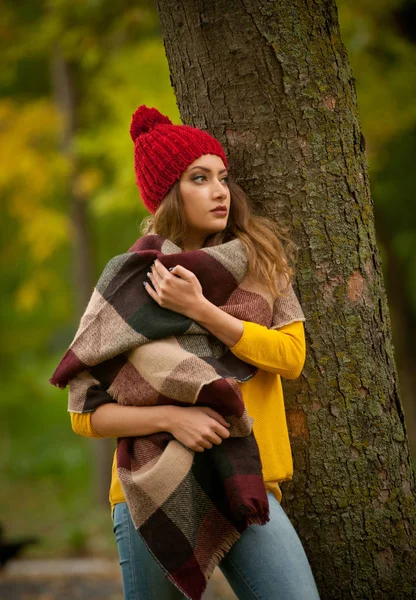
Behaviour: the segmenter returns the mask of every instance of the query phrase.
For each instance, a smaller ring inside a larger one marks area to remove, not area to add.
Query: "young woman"
[[[225,154],[218,141],[205,132],[185,125],[173,125],[167,117],[142,105],[133,116],[131,135],[135,143],[135,171],[143,202],[152,214],[143,222],[142,235],[157,234],[170,240],[185,252],[213,246],[238,238],[244,243],[249,259],[249,272],[263,280],[285,309],[283,290],[289,289],[292,312],[288,310],[286,322],[276,330],[230,315],[204,297],[200,283],[193,272],[180,265],[169,270],[157,259],[148,274],[147,293],[162,307],[190,317],[228,347],[236,357],[258,368],[254,377],[238,383],[248,414],[254,419],[253,429],[260,453],[264,482],[270,507],[270,520],[264,525],[249,525],[218,565],[240,600],[313,600],[319,597],[311,569],[298,535],[280,504],[282,494],[278,482],[292,479],[293,467],[280,377],[295,379],[301,374],[305,358],[304,316],[290,285],[293,270],[288,264],[295,247],[286,234],[270,220],[252,214],[250,202],[240,187],[230,179]],[[125,406],[112,402],[99,405],[96,410],[83,413],[71,412],[72,427],[77,434],[93,437],[114,437],[144,436],[158,432],[169,432],[181,443],[197,453],[203,453],[223,443],[230,435],[229,424],[220,413],[207,406]],[[118,476],[114,455],[110,495],[111,511],[122,573],[125,600],[162,600],[185,598],[179,589],[169,581],[134,527]]]

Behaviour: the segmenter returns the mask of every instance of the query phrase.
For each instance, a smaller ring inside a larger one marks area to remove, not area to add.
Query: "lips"
[[[220,213],[227,212],[227,207],[224,205],[220,205],[209,211],[212,212],[218,212]]]

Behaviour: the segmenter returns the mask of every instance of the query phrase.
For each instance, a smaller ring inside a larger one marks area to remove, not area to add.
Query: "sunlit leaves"
[[[404,3],[400,0],[367,0],[363,2],[352,2],[345,0],[337,0],[342,38],[346,46],[355,75],[361,125],[367,142],[366,149],[371,168],[379,166],[385,147],[391,139],[412,127],[416,120],[416,104],[414,100],[414,91],[416,87],[416,45],[402,35],[395,20],[394,13]]]
[[[59,117],[53,104],[48,99],[41,99],[37,101],[20,104],[7,99],[0,102],[0,194],[3,199],[3,209],[19,223],[19,236],[12,241],[15,248],[28,254],[35,265],[41,263],[51,256],[68,239],[69,229],[68,217],[59,207],[53,205],[53,197],[59,193],[67,176],[68,166],[66,158],[58,151]],[[6,251],[4,246],[0,251]]]

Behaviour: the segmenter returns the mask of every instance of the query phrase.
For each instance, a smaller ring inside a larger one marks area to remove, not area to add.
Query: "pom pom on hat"
[[[141,134],[150,132],[157,124],[167,124],[172,125],[171,120],[166,116],[162,114],[155,108],[149,108],[142,104],[133,114],[130,129],[130,135],[134,143]]]
[[[199,157],[206,154],[213,154],[219,156],[223,161],[226,168],[228,168],[227,158],[220,142],[206,131],[187,125],[174,125],[167,116],[162,114],[156,109],[141,104],[132,116],[132,121],[130,127],[130,135],[134,143],[134,165],[137,183],[143,203],[153,215],[167,193],[186,168]]]

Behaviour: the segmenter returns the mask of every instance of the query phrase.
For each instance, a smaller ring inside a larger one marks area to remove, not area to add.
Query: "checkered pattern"
[[[231,423],[229,438],[202,453],[195,453],[166,432],[146,436],[117,438],[117,464],[118,474],[135,527],[172,582],[190,599],[200,599],[213,569],[250,523],[264,524],[268,519],[268,505],[257,444],[252,431],[252,420],[246,412],[238,382],[246,381],[255,375],[257,367],[240,360],[223,344],[202,326],[181,314],[162,308],[151,298],[142,285],[151,264],[157,258],[168,268],[179,263],[196,274],[207,299],[233,316],[276,329],[294,320],[304,320],[304,315],[291,286],[282,297],[273,300],[267,286],[247,278],[247,255],[240,239],[192,251],[184,252],[168,239],[155,235],[147,235],[140,238],[129,251],[110,260],[98,281],[74,339],[49,381],[63,388],[69,383],[69,410],[80,413],[92,411],[105,402],[117,402],[124,405],[142,406],[174,404],[180,406],[211,406]]]

